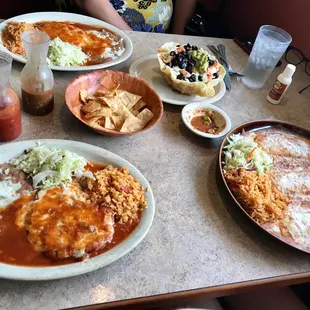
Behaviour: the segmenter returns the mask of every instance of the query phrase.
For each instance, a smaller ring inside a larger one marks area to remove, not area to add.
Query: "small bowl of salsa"
[[[197,102],[185,106],[182,111],[182,119],[185,125],[193,132],[198,135],[208,138],[219,138],[227,134],[231,127],[231,122],[227,114],[221,109],[211,104]]]

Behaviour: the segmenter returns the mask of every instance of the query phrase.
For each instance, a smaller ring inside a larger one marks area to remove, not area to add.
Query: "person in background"
[[[65,1],[65,5],[70,5],[74,4],[81,10],[94,17],[102,20],[124,30],[128,30],[163,33],[168,30],[173,11],[173,0],[151,0],[146,1],[136,0],[71,0],[69,1]]]
[[[178,5],[175,7],[174,12],[174,17],[172,27],[172,32],[176,34],[184,34],[185,28],[188,23],[193,16],[196,8],[197,0],[178,0]]]
[[[176,34],[184,35],[185,29],[189,22],[193,17],[198,3],[202,7],[204,11],[212,14],[212,15],[217,13],[220,7],[224,0],[176,0],[177,4],[174,10],[174,16],[172,26],[172,32]]]
[[[11,1],[1,1],[1,5],[0,16],[1,19],[5,19],[9,18],[23,14],[36,12],[53,11],[56,9],[54,1],[50,0],[44,0],[46,1],[38,0],[33,0],[29,1],[21,0],[13,0]]]

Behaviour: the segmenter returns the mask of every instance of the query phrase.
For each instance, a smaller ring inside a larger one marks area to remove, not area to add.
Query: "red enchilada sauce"
[[[8,207],[0,211],[0,263],[3,263],[20,266],[55,266],[78,262],[75,259],[71,258],[59,260],[55,260],[46,256],[41,253],[34,250],[27,237],[27,231],[18,227],[15,223],[17,211],[26,203],[30,202],[34,199],[34,195],[32,196],[23,196],[16,200]],[[112,242],[106,245],[104,249],[90,254],[90,258],[103,253],[109,250],[126,239],[130,235],[140,222],[141,216],[141,211],[136,220],[129,221],[123,224],[117,223],[114,224],[114,233]],[[91,165],[87,165],[86,169],[94,172],[105,167],[101,166],[103,165],[93,164]]]
[[[82,65],[91,65],[103,63],[110,60],[109,58],[105,58],[101,55],[105,54],[106,48],[110,48],[113,50],[123,46],[122,42],[117,36],[117,35],[110,31],[101,27],[66,21],[65,22],[47,21],[44,21],[35,23],[35,27],[40,30],[48,34],[52,40],[58,37],[63,41],[79,47],[81,48],[83,52],[89,56],[89,59]],[[96,31],[102,34],[104,36],[100,37],[90,31]]]

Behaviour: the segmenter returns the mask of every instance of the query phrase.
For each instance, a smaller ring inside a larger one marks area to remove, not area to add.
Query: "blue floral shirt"
[[[172,0],[148,0],[144,1],[138,0],[109,0],[113,6],[132,29],[136,31],[151,32],[157,32],[162,33],[166,31],[169,27],[172,15],[173,9],[173,5]]]

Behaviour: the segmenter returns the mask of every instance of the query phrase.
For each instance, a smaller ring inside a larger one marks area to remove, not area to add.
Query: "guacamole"
[[[192,50],[191,53],[192,57],[196,63],[196,67],[198,71],[198,72],[202,74],[206,72],[208,67],[208,56],[206,52],[202,49],[198,49],[200,50]]]

